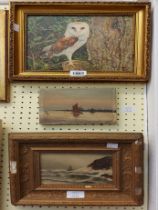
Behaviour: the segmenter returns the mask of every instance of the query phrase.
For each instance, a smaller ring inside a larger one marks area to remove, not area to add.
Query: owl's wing
[[[62,51],[74,45],[78,40],[78,38],[76,37],[64,37],[60,39],[58,41],[52,45],[50,50],[54,55],[54,53],[57,54],[61,53]]]

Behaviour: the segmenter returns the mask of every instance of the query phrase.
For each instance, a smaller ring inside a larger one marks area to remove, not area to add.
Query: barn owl
[[[51,58],[55,56],[65,55],[67,58],[70,64],[74,64],[72,62],[72,57],[74,52],[83,46],[87,41],[89,37],[90,30],[89,29],[89,25],[85,22],[72,22],[67,25],[67,27],[64,36],[51,45],[47,46],[43,48],[43,51],[47,57]]]

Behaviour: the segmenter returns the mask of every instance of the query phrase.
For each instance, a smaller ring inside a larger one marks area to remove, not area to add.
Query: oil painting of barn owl
[[[95,16],[87,15],[29,15],[27,18],[26,29],[27,27],[26,41],[27,45],[26,54],[26,69],[29,71],[38,71],[57,72],[74,70],[99,71],[129,71],[129,72],[133,71],[134,41],[134,21],[133,16],[105,16],[99,15]]]
[[[86,22],[72,22],[67,25],[65,33],[63,37],[59,39],[54,43],[43,48],[43,52],[45,52],[45,55],[49,58],[51,59],[52,57],[57,56],[65,55],[70,63],[72,64],[72,57],[74,53],[75,52],[85,44],[86,44],[87,40],[88,40],[90,31],[89,26]]]

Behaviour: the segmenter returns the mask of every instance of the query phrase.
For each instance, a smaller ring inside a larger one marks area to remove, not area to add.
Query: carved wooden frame
[[[148,81],[150,74],[150,41],[151,37],[150,32],[151,22],[151,15],[150,2],[140,1],[142,2],[96,2],[98,3],[93,2],[87,3],[89,2],[69,2],[65,3],[61,2],[60,3],[46,2],[18,2],[14,1],[10,3],[10,70],[10,76],[11,80],[35,80],[39,81],[42,80],[49,81],[47,80],[56,81],[88,82],[95,81]],[[104,15],[108,14],[112,15],[121,14],[123,15],[128,14],[132,14],[136,21],[134,50],[135,52],[133,72],[117,71],[96,71],[88,71],[86,76],[78,77],[70,76],[70,72],[62,71],[45,71],[37,72],[34,68],[34,71],[27,70],[25,66],[25,34],[26,28],[24,23],[27,15],[32,14],[45,14],[58,14],[93,15],[100,14]]]
[[[3,164],[2,157],[2,149],[3,151],[2,146],[2,131],[3,133],[2,125],[2,121],[0,118],[0,178],[2,181],[2,162]],[[0,182],[0,193],[2,196],[2,182]]]
[[[0,52],[0,102],[9,102],[9,89],[8,72],[8,11],[4,10],[0,10],[0,25],[1,23],[0,32],[0,41],[1,45]]]
[[[73,205],[82,206],[86,205],[89,206],[93,205],[104,206],[108,206],[112,205],[117,206],[126,206],[124,205],[134,206],[143,205],[143,135],[140,133],[67,133],[61,133],[10,133],[9,138],[10,175],[11,201],[13,205]],[[116,154],[113,164],[115,173],[113,174],[115,182],[113,186],[108,187],[106,184],[102,186],[98,185],[94,186],[89,186],[65,185],[57,184],[49,186],[41,185],[39,174],[40,167],[39,162],[39,155],[42,151],[47,152],[51,152],[53,151],[58,152],[64,151],[69,153],[79,151],[88,153],[90,151],[110,151]],[[67,198],[66,194],[70,190],[74,192],[79,191],[83,191],[86,196],[83,198]]]

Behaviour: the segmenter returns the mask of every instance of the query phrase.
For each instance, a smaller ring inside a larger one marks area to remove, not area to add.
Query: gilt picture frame
[[[120,206],[139,206],[143,204],[143,135],[139,133],[67,133],[45,133],[9,133],[9,149],[10,171],[10,178],[11,200],[12,204],[17,205],[45,205],[50,206],[54,205],[65,206],[94,206],[92,205],[105,206],[117,205]]]
[[[9,102],[9,89],[8,72],[8,11],[0,9],[0,43],[1,43],[0,48],[0,102]]]
[[[11,80],[35,80],[40,81],[40,80],[84,82],[97,81],[148,81],[150,74],[150,21],[151,17],[150,13],[151,7],[149,2],[88,2],[58,3],[54,2],[17,2],[15,1],[10,3],[10,69],[10,76]]]

